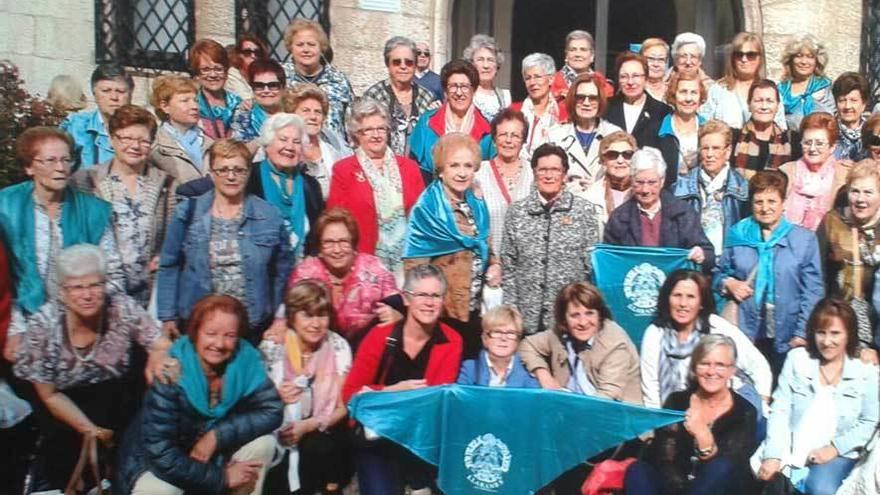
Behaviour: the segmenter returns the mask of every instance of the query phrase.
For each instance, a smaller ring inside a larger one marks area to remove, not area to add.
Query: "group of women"
[[[130,103],[133,81],[119,67],[99,67],[91,79],[98,109],[71,115],[61,128],[33,127],[16,139],[17,161],[31,179],[0,190],[0,250],[12,276],[0,286],[13,297],[14,309],[3,351],[12,371],[3,376],[13,391],[30,402],[40,431],[30,477],[34,489],[65,488],[82,439],[95,444],[118,493],[340,493],[356,472],[363,494],[432,493],[437,472],[417,457],[346,422],[348,400],[364,390],[408,390],[447,383],[551,389],[685,412],[685,420],[636,443],[643,454],[626,472],[626,493],[736,493],[793,488],[811,494],[834,493],[848,476],[868,476],[880,460],[862,461],[878,425],[878,358],[874,331],[880,288],[875,282],[880,209],[880,117],[864,115],[869,92],[861,74],[845,73],[832,83],[824,76],[825,50],[811,35],[791,41],[782,56],[787,75],[779,85],[765,78],[763,42],[752,32],[734,36],[724,76],[715,82],[701,69],[706,43],[695,33],[682,33],[671,45],[654,38],[619,56],[611,78],[591,69],[595,46],[589,33],[575,30],[566,37],[565,64],[558,72],[550,55],[533,53],[521,62],[528,97],[519,103],[494,83],[503,57],[492,38],[480,35],[439,73],[442,99],[418,84],[418,45],[403,36],[387,40],[382,56],[389,75],[356,99],[345,75],[329,63],[327,35],[317,22],[295,20],[283,35],[293,62],[283,65],[269,59],[265,43],[244,35],[229,52],[214,40],[196,41],[189,56],[192,77],[162,76],[152,83],[152,112]],[[593,278],[589,249],[596,243],[683,248],[699,269],[672,272],[660,288],[655,318],[639,343],[615,320]],[[576,468],[547,488],[561,494],[578,490],[587,472]]]

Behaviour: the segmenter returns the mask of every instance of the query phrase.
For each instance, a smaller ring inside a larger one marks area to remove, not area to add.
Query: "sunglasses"
[[[880,135],[872,134],[871,134],[867,136],[865,141],[868,146],[880,146]]]
[[[588,99],[590,103],[595,103],[599,101],[599,97],[598,94],[592,94],[588,95],[584,94],[575,94],[575,102],[581,103]]]
[[[749,61],[755,61],[762,53],[755,51],[733,51],[733,55],[735,59],[741,59],[744,57]]]
[[[427,50],[416,50],[416,52],[415,52],[417,56],[430,56],[431,54],[431,52]]]
[[[262,50],[260,49],[246,48],[248,49],[242,49],[241,48],[240,53],[247,56],[261,56],[262,54]]]
[[[632,159],[635,151],[629,150],[623,151],[611,150],[607,150],[602,154],[603,159],[608,161],[617,160],[622,155],[624,159],[628,160]]]
[[[397,58],[389,60],[392,66],[399,66],[414,67],[415,61],[411,59],[405,58]]]
[[[254,91],[268,90],[273,91],[279,91],[282,87],[282,83],[278,81],[273,81],[269,82],[254,82],[250,85]]]

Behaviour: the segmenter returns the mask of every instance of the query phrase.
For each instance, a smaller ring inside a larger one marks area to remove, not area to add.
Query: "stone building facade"
[[[494,35],[510,61],[501,68],[500,86],[517,86],[517,46],[529,41],[528,29],[538,22],[558,38],[575,18],[583,21],[579,26],[606,38],[605,42],[597,38],[599,54],[614,52],[622,32],[639,33],[633,37],[659,32],[706,31],[718,37],[716,53],[720,53],[726,38],[738,29],[760,33],[765,39],[770,76],[777,79],[781,73],[779,57],[787,35],[809,31],[825,42],[829,53],[828,74],[832,77],[846,70],[859,70],[863,45],[863,2],[859,0],[729,0],[596,0],[592,1],[502,0],[264,0],[253,4],[306,3],[322,9],[329,20],[331,41],[335,54],[334,64],[349,76],[357,94],[386,75],[382,62],[382,43],[392,35],[403,35],[428,43],[433,48],[435,70],[459,52],[471,34],[484,31]],[[101,23],[95,9],[101,0],[0,0],[0,59],[9,59],[18,65],[30,91],[45,94],[53,76],[67,73],[81,80],[88,93],[88,78],[96,59],[96,23]],[[241,0],[175,0],[188,6],[194,18],[194,38],[210,37],[224,44],[232,43],[236,35],[236,19]],[[135,68],[138,75],[135,102],[145,103],[150,80],[158,71]],[[652,25],[652,19],[637,19],[641,6],[664,9],[669,15]],[[551,10],[548,16],[532,19],[529,14],[538,4]],[[528,49],[546,51],[561,61],[557,48],[542,48],[539,40]],[[599,70],[608,63],[609,58],[596,57]],[[134,5],[163,3],[150,0],[132,0]],[[557,3],[558,11],[549,8]]]

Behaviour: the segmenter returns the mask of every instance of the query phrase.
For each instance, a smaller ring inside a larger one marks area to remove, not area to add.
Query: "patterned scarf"
[[[784,132],[776,123],[771,123],[771,132],[769,142],[769,152],[766,161],[762,163],[758,161],[760,154],[760,142],[756,134],[753,121],[749,120],[745,125],[735,145],[734,152],[734,166],[740,170],[748,169],[757,171],[765,169],[775,169],[791,160],[791,146],[788,133]]]
[[[446,108],[445,119],[445,133],[461,132],[460,133],[470,134],[474,124],[475,118],[474,114],[475,106],[471,104],[461,122],[461,126],[456,126],[452,117],[453,113],[450,108]]]
[[[811,170],[803,159],[798,160],[795,165],[794,177],[792,179],[792,190],[784,204],[786,217],[789,221],[815,231],[824,216],[830,209],[834,200],[832,189],[837,161],[832,155],[820,167],[815,173]]]
[[[672,328],[666,327],[662,328],[661,349],[659,361],[660,399],[662,404],[671,393],[685,389],[687,385],[688,370],[690,358],[702,335],[697,326],[683,343],[678,340],[678,331]]]
[[[289,329],[286,333],[285,340],[286,359],[284,361],[284,382],[294,382],[297,377],[304,376],[310,383],[310,388],[312,392],[312,401],[310,410],[302,410],[302,418],[311,416],[326,421],[335,409],[339,398],[338,375],[336,367],[336,359],[333,347],[328,336],[324,338],[306,366],[302,366],[302,344],[295,331]]]
[[[213,106],[208,103],[203,91],[198,91],[197,98],[200,116],[205,119],[212,121],[218,120],[222,122],[224,127],[228,129],[232,120],[232,116],[235,110],[241,102],[241,98],[230,91],[224,91],[224,100],[225,106]]]
[[[863,145],[861,135],[862,129],[867,119],[864,115],[860,117],[859,124],[856,129],[852,129],[847,126],[839,119],[837,120],[839,132],[839,138],[834,152],[834,156],[839,159],[852,160],[856,161],[862,159],[863,149]]]
[[[377,214],[377,221],[379,234],[375,251],[376,255],[393,274],[402,269],[402,261],[401,257],[406,231],[406,220],[403,199],[403,190],[399,167],[390,148],[386,148],[382,169],[378,169],[362,148],[357,148],[355,154],[371,186]]]
[[[729,167],[725,165],[714,177],[710,177],[703,168],[699,168],[699,189],[704,203],[700,213],[702,227],[714,248],[716,253],[721,251],[724,233],[724,214],[722,201],[730,172]]]

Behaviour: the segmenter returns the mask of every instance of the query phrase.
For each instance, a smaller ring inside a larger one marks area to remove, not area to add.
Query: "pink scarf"
[[[339,399],[339,377],[336,367],[336,356],[329,335],[324,339],[309,361],[307,367],[297,374],[297,369],[301,368],[301,346],[299,338],[290,329],[286,341],[286,355],[284,361],[284,382],[292,382],[299,375],[303,375],[312,379],[311,389],[312,393],[312,416],[326,422],[336,407]],[[308,412],[304,411],[305,418]]]
[[[833,184],[837,160],[833,156],[828,158],[816,172],[811,171],[802,159],[797,161],[795,165],[794,176],[789,179],[793,182],[791,192],[785,202],[785,218],[795,224],[815,232],[824,216],[830,209],[833,203]]]

